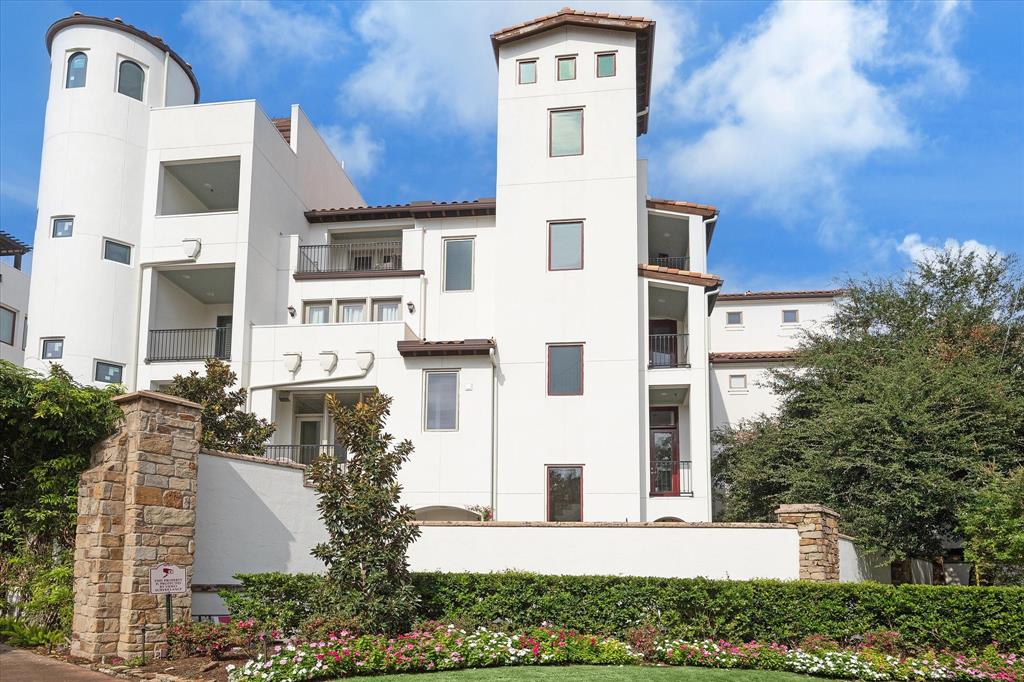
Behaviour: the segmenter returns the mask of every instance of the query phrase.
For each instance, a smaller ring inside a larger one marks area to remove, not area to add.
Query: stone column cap
[[[202,405],[176,396],[158,392],[146,390],[140,390],[114,397],[112,401],[117,404],[123,404],[133,402],[137,400],[148,399],[155,400],[186,407],[202,410]]]
[[[801,504],[782,504],[773,512],[777,515],[783,514],[804,513],[817,513],[839,517],[839,513],[832,509],[826,506],[818,504]]]

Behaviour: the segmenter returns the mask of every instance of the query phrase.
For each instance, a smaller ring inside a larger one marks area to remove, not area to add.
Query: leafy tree
[[[1024,283],[1014,258],[955,251],[941,253],[902,276],[846,282],[846,293],[825,328],[804,334],[793,366],[773,370],[767,383],[782,400],[777,415],[763,416],[715,434],[719,451],[714,463],[716,486],[724,492],[724,517],[729,520],[766,520],[780,502],[818,502],[839,510],[844,530],[885,558],[932,557],[942,552],[942,540],[968,529],[960,524],[959,513],[973,501],[990,468],[1003,473],[1024,463]]]
[[[329,578],[338,592],[341,601],[366,630],[390,633],[406,631],[414,616],[417,600],[410,578],[407,561],[407,548],[419,535],[412,510],[400,502],[401,487],[397,480],[399,470],[414,449],[409,439],[393,445],[393,437],[384,431],[384,423],[390,412],[391,398],[375,391],[371,396],[348,408],[329,395],[327,399],[328,409],[334,420],[341,445],[348,451],[348,462],[344,463],[323,455],[314,462],[311,473],[318,497],[318,507],[330,539],[316,546],[312,553],[327,565]]]
[[[71,554],[75,533],[79,474],[89,466],[91,446],[113,433],[122,417],[122,410],[110,399],[122,391],[119,387],[96,388],[77,384],[62,367],[54,364],[46,377],[0,360],[0,602],[7,603],[15,594],[20,602],[12,607],[47,627],[69,626],[71,603]]]
[[[966,537],[965,558],[975,564],[975,575],[979,583],[1003,583],[1020,582],[1024,568],[1024,466],[1004,475],[992,470],[985,485],[981,487],[975,499],[961,512],[961,527]]]
[[[241,409],[246,403],[247,391],[243,388],[230,390],[237,380],[237,376],[227,364],[217,359],[207,359],[205,364],[206,376],[200,376],[198,371],[193,370],[187,376],[176,375],[171,383],[162,390],[166,393],[192,401],[202,406],[201,420],[202,428],[201,445],[208,448],[258,456],[264,454],[264,446],[276,429],[276,425]]]

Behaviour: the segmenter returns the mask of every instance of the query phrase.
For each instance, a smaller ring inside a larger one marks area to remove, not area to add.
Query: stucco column
[[[838,531],[839,513],[823,505],[811,504],[783,504],[775,512],[778,522],[795,525],[799,536],[799,579],[822,581],[839,581],[839,535]]]
[[[79,491],[79,511],[75,556],[75,608],[72,637],[72,655],[96,660],[114,654],[128,658],[142,652],[142,627],[147,624],[146,649],[150,652],[164,645],[166,618],[162,599],[149,594],[149,568],[165,561],[185,567],[188,586],[191,582],[194,547],[197,460],[200,432],[200,406],[186,400],[142,390],[115,398],[126,417],[119,431],[93,448],[93,467],[82,474]],[[171,599],[174,620],[190,620],[191,594],[183,594]]]

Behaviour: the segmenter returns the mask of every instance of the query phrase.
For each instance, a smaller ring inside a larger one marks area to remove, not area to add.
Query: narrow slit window
[[[537,60],[526,60],[518,62],[518,84],[532,84],[537,82]]]
[[[557,157],[579,155],[583,154],[583,109],[570,109],[550,111],[549,151],[550,157]]]
[[[125,60],[120,63],[118,73],[118,92],[125,95],[140,101],[143,101],[145,73],[142,67],[138,64],[129,60]]]
[[[426,375],[424,429],[430,431],[449,431],[456,430],[458,426],[457,401],[458,385],[458,373],[451,371],[428,371]]]
[[[78,88],[85,87],[86,83],[88,56],[82,52],[76,52],[69,57],[67,65],[66,88]]]

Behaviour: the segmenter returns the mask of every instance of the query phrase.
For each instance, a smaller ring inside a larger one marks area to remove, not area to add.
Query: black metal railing
[[[676,367],[688,366],[688,334],[649,334],[649,367],[653,368]]]
[[[689,258],[685,256],[680,257],[657,257],[649,258],[649,264],[657,266],[689,271]]]
[[[321,455],[334,456],[344,463],[346,459],[345,450],[335,445],[326,444],[318,445],[295,445],[266,445],[264,453],[267,458],[278,461],[289,461],[300,464],[309,465]]]
[[[691,461],[673,460],[651,461],[650,473],[651,477],[651,496],[687,496],[693,494],[692,475],[692,465]]]
[[[401,240],[391,240],[372,242],[349,242],[324,245],[300,246],[296,273],[333,273],[398,270],[402,270],[402,249]]]
[[[210,358],[229,360],[231,356],[231,326],[210,328],[149,330],[146,362],[204,360]]]

